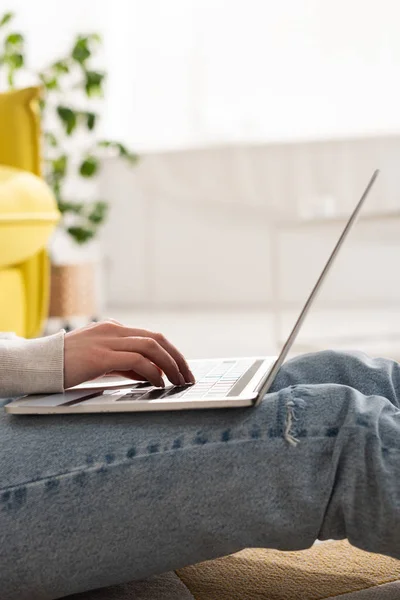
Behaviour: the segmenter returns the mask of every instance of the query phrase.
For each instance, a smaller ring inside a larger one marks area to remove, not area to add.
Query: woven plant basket
[[[95,266],[93,263],[66,265],[51,265],[51,282],[50,305],[49,316],[55,318],[85,317],[89,318],[96,314],[95,273]]]

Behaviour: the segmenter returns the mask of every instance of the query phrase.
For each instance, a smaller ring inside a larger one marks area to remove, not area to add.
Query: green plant
[[[135,164],[139,157],[120,142],[98,139],[95,132],[100,118],[94,109],[104,94],[105,72],[92,68],[93,59],[103,43],[98,33],[84,35],[77,35],[70,50],[66,55],[51,63],[39,72],[32,73],[35,81],[41,84],[43,92],[40,104],[43,123],[44,177],[54,192],[62,218],[62,226],[77,243],[82,244],[95,237],[100,226],[106,219],[109,204],[103,200],[89,202],[68,198],[66,190],[68,179],[77,175],[85,180],[91,180],[99,173],[104,152],[114,151],[117,155],[131,164]],[[23,73],[30,73],[26,60],[25,39],[22,33],[10,30],[14,17],[13,13],[9,12],[0,17],[0,74],[4,74],[9,89],[14,88],[18,76]],[[84,149],[73,147],[70,139],[81,131],[86,131],[86,143]]]

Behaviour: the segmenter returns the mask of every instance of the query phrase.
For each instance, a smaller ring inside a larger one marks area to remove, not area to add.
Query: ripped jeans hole
[[[284,438],[290,445],[295,446],[301,441],[295,437],[294,437],[292,429],[293,427],[293,421],[297,420],[294,410],[295,404],[291,399],[286,405],[286,416],[284,432]]]

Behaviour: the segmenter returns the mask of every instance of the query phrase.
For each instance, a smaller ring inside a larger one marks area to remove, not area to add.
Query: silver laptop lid
[[[258,404],[267,391],[284,361],[297,336],[306,317],[315,299],[345,240],[356,220],[367,197],[379,173],[379,168],[373,174],[361,198],[356,206],[334,248],[325,266],[308,298],[289,336],[282,349],[272,369],[267,375],[259,390],[256,404]]]

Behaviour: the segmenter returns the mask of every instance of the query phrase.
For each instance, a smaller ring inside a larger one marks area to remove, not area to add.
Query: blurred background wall
[[[383,170],[361,220],[321,296],[320,305],[327,308],[370,308],[378,310],[398,306],[400,291],[396,278],[400,255],[400,83],[400,39],[398,32],[400,5],[397,0],[366,1],[358,0],[168,0],[72,0],[65,2],[9,0],[9,8],[16,12],[19,26],[26,32],[32,62],[37,65],[63,49],[74,32],[99,30],[105,42],[98,64],[108,70],[107,101],[101,108],[101,133],[121,139],[142,155],[138,167],[131,171],[117,158],[106,159],[97,187],[111,202],[110,216],[101,234],[99,254],[102,267],[102,303],[104,311],[146,309],[272,309],[297,306],[304,298],[374,168]]]

